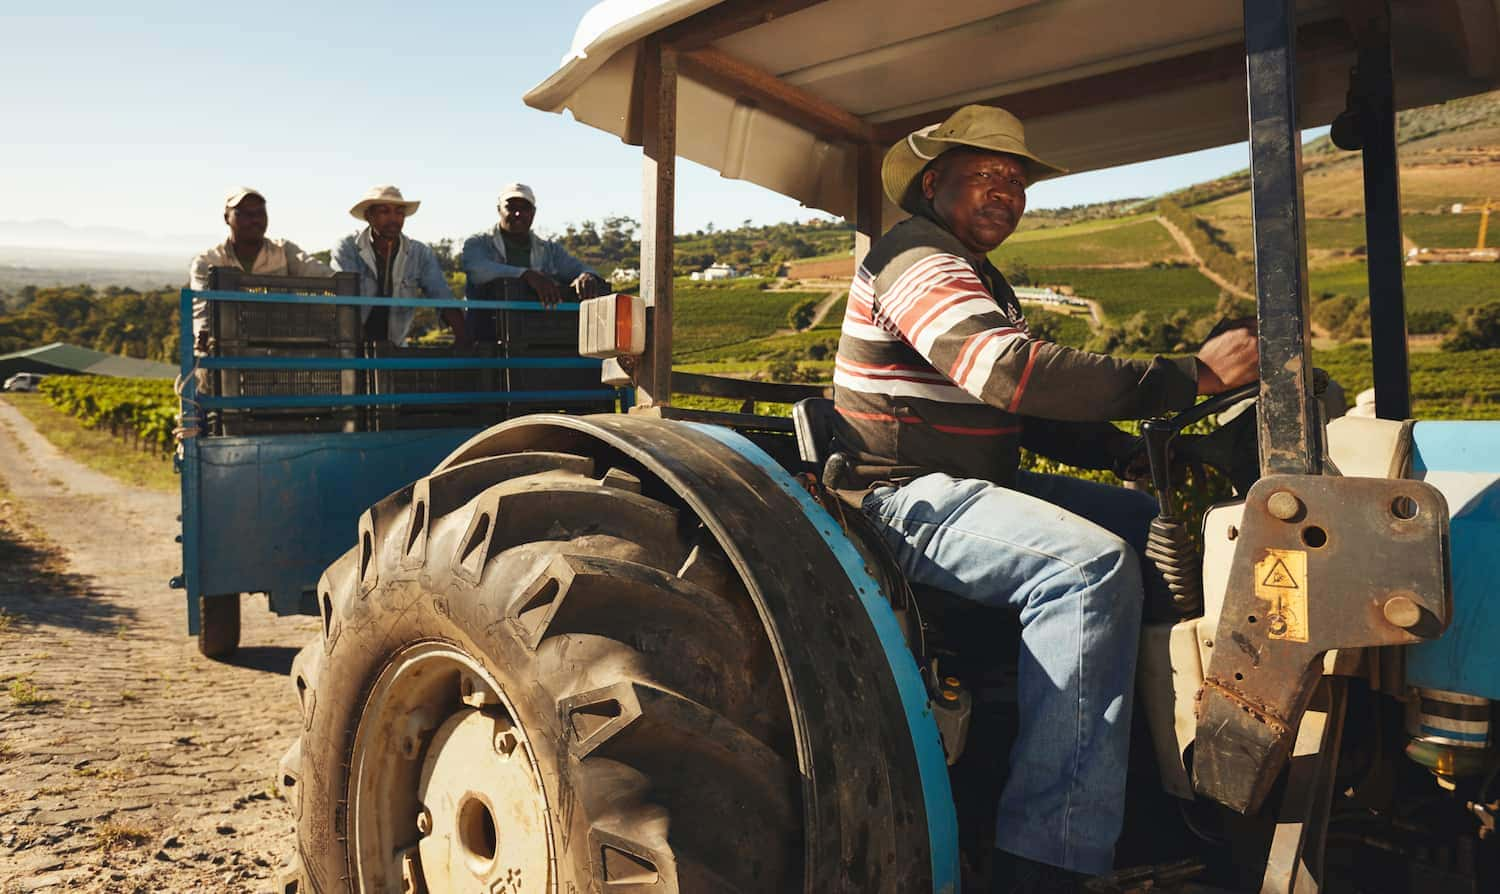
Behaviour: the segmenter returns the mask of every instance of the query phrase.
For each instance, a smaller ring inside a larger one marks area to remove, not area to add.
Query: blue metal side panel
[[[198,592],[206,595],[264,591],[272,594],[272,607],[282,614],[297,611],[303,591],[313,589],[323,569],[355,543],[358,518],[369,505],[425,475],[458,446],[476,433],[467,429],[363,433],[269,435],[196,439],[197,467],[203,503],[197,519]]]
[[[777,484],[797,501],[839,561],[847,577],[855,587],[881,641],[904,706],[923,787],[932,866],[933,890],[939,894],[955,894],[959,890],[958,825],[945,755],[927,695],[915,661],[890,606],[857,551],[834,521],[781,466],[749,440],[729,428],[684,422],[715,438],[764,469]]]
[[[1448,502],[1451,522],[1451,568],[1454,599],[1454,617],[1447,632],[1439,640],[1410,647],[1407,657],[1407,680],[1411,685],[1500,699],[1500,595],[1500,422],[1419,422],[1414,428],[1413,475],[1440,489]]]

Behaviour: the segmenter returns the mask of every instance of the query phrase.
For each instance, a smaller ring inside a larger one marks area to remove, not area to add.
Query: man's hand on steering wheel
[[[1242,320],[1230,324],[1210,337],[1197,353],[1198,391],[1200,395],[1217,394],[1255,381],[1258,376],[1258,341],[1253,320]]]

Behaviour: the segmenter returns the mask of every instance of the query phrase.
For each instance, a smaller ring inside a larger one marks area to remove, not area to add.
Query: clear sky
[[[566,223],[618,214],[639,217],[640,151],[570,119],[526,108],[520,96],[555,70],[590,0],[429,5],[371,0],[350,4],[265,2],[235,5],[155,0],[124,4],[69,3],[68,15],[0,15],[0,223],[55,219],[73,227],[113,226],[185,242],[222,233],[222,198],[237,184],[253,185],[268,197],[272,234],[318,249],[358,226],[346,211],[371,184],[393,182],[424,205],[406,228],[417,239],[460,237],[494,223],[494,194],[503,183],[518,179],[536,187],[539,229],[558,231]],[[1078,175],[1039,185],[1030,196],[1034,208],[1156,193],[1247,166],[1244,144],[1106,172]],[[678,230],[804,218],[812,213],[786,198],[684,161],[678,183]]]

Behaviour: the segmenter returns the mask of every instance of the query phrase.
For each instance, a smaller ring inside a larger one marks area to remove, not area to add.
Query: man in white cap
[[[1140,418],[1193,405],[1196,397],[1248,383],[1258,375],[1254,332],[1233,328],[1209,340],[1196,357],[1131,360],[1074,350],[1031,336],[1014,293],[987,256],[1014,231],[1025,209],[1028,185],[1064,171],[1039,159],[1026,145],[1021,121],[1002,109],[971,105],[894,145],[883,161],[885,195],[912,215],[873,243],[851,286],[834,375],[839,443],[871,472],[846,486],[865,492],[860,508],[879,525],[909,580],[1019,613],[1023,631],[1019,675],[1020,728],[997,811],[997,890],[1081,891],[1084,876],[1109,872],[1122,821],[1136,647],[1143,606],[1141,554],[1156,504],[1147,494],[1076,479],[1018,471],[1021,446],[1088,469],[1120,467],[1136,443],[1107,420]]]
[[[211,267],[236,267],[254,275],[329,276],[333,272],[328,266],[308,255],[290,241],[265,238],[268,222],[265,198],[258,190],[242,186],[225,198],[224,219],[231,232],[226,241],[196,256],[190,267],[190,289],[208,290]],[[208,302],[195,300],[193,306],[193,324],[196,343],[200,352],[206,349],[204,342],[207,336]]]
[[[409,238],[402,233],[406,218],[415,214],[421,202],[405,200],[396,186],[382,185],[371,188],[350,210],[351,216],[368,224],[363,229],[342,239],[334,253],[334,270],[359,273],[361,280],[361,294],[372,297],[419,298],[452,300],[453,296],[434,253],[426,244]],[[365,340],[404,344],[416,310],[412,307],[362,307],[361,314]],[[456,308],[443,308],[439,315],[454,331],[456,341],[461,344],[467,341],[461,313]]]
[[[559,243],[539,237],[531,230],[537,208],[533,190],[525,184],[513,183],[502,188],[497,201],[500,221],[490,229],[469,237],[463,245],[461,263],[467,279],[466,298],[476,298],[481,287],[498,280],[508,279],[525,283],[545,306],[551,307],[563,299],[563,283],[567,283],[580,300],[604,294],[605,282],[599,275],[573,256]],[[468,314],[477,338],[491,336],[493,329],[493,312],[472,312]]]

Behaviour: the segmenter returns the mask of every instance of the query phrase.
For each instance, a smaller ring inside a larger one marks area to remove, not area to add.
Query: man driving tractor
[[[1087,875],[1108,872],[1122,823],[1134,669],[1143,598],[1141,553],[1156,503],[1145,494],[1076,479],[1018,471],[1020,447],[1085,468],[1119,468],[1136,443],[1107,420],[1151,416],[1252,381],[1257,375],[1257,342],[1253,331],[1233,328],[1207,341],[1196,357],[1131,360],[1075,350],[1032,337],[1013,291],[986,256],[1013,233],[1025,209],[1029,185],[1064,172],[1028,150],[1021,121],[998,107],[966,106],[938,125],[914,132],[887,152],[881,174],[886,195],[912,215],[873,243],[852,284],[836,360],[835,389],[840,443],[862,466],[878,470],[854,486],[868,489],[861,507],[881,528],[908,580],[1019,613],[1023,633],[1019,672],[1020,726],[997,816],[997,890],[1072,890]]]

